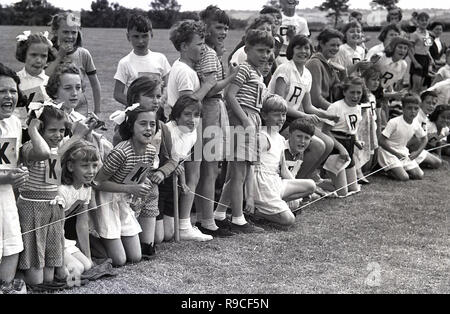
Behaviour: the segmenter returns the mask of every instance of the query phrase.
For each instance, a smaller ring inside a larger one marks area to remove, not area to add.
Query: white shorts
[[[21,230],[17,206],[13,190],[11,185],[0,185],[0,225],[1,223],[0,230],[0,256],[11,256],[19,253],[23,251],[23,246]]]
[[[415,160],[419,165],[426,160],[426,159],[430,153],[428,151],[424,150],[421,153]]]
[[[65,239],[64,248],[64,254],[66,254],[71,255],[78,252],[81,252],[77,246],[76,245],[76,241],[70,240]]]
[[[401,160],[397,158],[397,157],[386,151],[382,148],[380,147],[378,150],[378,162],[381,167],[386,171],[393,170],[391,169],[398,168],[402,168],[406,171],[409,171],[416,168],[420,168],[416,160],[411,160],[408,158]]]

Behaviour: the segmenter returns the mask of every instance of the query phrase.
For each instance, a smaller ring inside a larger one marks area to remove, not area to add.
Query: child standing
[[[127,56],[120,60],[114,77],[115,81],[114,98],[127,107],[127,90],[133,81],[142,76],[147,76],[156,78],[163,82],[165,87],[167,85],[168,75],[171,68],[169,63],[165,55],[149,50],[149,40],[151,36],[152,26],[151,22],[146,16],[134,14],[129,18],[127,25],[127,38],[134,49]]]
[[[424,148],[427,142],[427,134],[416,118],[420,108],[419,106],[420,100],[416,94],[408,94],[402,99],[403,115],[390,120],[380,136],[379,141],[380,147],[378,151],[378,160],[381,167],[385,168],[389,176],[396,180],[403,181],[407,181],[410,179],[417,180],[421,180],[424,174],[415,160],[420,154]],[[411,153],[407,147],[407,143],[411,140],[414,135],[420,140],[419,148],[415,151]]]
[[[338,154],[343,161],[351,161],[347,168],[336,175],[331,174],[331,177],[337,191],[338,196],[343,197],[360,192],[360,187],[357,181],[356,170],[353,156],[355,145],[361,150],[363,144],[356,139],[358,128],[362,120],[360,103],[367,102],[366,90],[364,82],[361,78],[355,77],[351,77],[344,80],[343,85],[343,89],[344,99],[343,99],[332,104],[327,111],[329,114],[338,115],[340,119],[336,122],[327,120],[323,127],[323,132],[333,138],[335,144],[335,148],[334,152]]]
[[[264,88],[263,78],[259,70],[268,59],[274,46],[274,38],[266,31],[251,30],[246,34],[245,47],[247,55],[247,61],[240,65],[238,73],[226,92],[226,99],[230,109],[229,113],[230,125],[234,127],[231,137],[236,135],[238,140],[234,144],[234,155],[230,157],[227,170],[227,179],[219,203],[223,204],[231,199],[232,216],[231,231],[235,233],[247,233],[260,232],[264,230],[247,222],[243,214],[244,182],[247,175],[253,179],[250,163],[258,160],[258,154],[256,137],[261,126],[260,111],[262,107],[262,96]],[[218,205],[215,214],[216,224],[227,225],[226,214],[226,207]],[[247,206],[253,204],[253,189],[250,185],[247,189],[249,193],[246,198]]]
[[[58,54],[54,62],[50,64],[46,70],[46,74],[50,76],[58,65],[63,62],[67,62],[74,63],[81,71],[83,94],[88,79],[93,90],[94,108],[94,113],[99,114],[101,103],[101,88],[96,69],[90,52],[82,46],[81,24],[79,19],[72,13],[64,12],[54,16],[51,23],[51,29],[53,37],[52,40],[54,47],[58,50]],[[89,111],[88,105],[86,97],[82,98],[77,106],[76,110],[86,115]]]
[[[62,157],[61,162],[61,181],[62,185],[58,187],[58,194],[62,200],[62,206],[66,217],[77,215],[76,217],[70,218],[65,222],[64,266],[68,268],[76,268],[67,270],[74,271],[80,275],[91,268],[92,264],[89,240],[89,218],[87,210],[91,199],[92,190],[91,185],[94,179],[98,169],[99,157],[96,147],[85,141],[79,141],[68,148]]]
[[[285,122],[287,110],[287,105],[285,100],[281,96],[273,95],[266,98],[262,107],[261,114],[265,124],[260,134],[261,152],[261,163],[255,166],[255,215],[276,223],[289,226],[295,224],[295,216],[291,211],[286,201],[293,201],[313,194],[316,188],[314,181],[310,180],[295,179],[292,173],[288,170],[284,154],[286,145],[285,139],[279,133]]]
[[[12,114],[18,102],[23,102],[22,96],[19,89],[20,79],[12,70],[0,63],[0,146],[5,149],[2,153],[0,165],[0,271],[0,292],[10,286],[15,276],[19,258],[19,253],[23,250],[23,246],[19,216],[14,193],[13,188],[21,188],[28,178],[28,172],[17,168],[18,164],[19,150],[21,144],[22,131],[21,124],[18,118]],[[5,163],[5,158],[9,161],[9,165]]]

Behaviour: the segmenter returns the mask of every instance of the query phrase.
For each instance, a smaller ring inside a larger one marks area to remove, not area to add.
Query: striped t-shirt
[[[220,81],[224,79],[223,67],[221,62],[217,55],[215,50],[206,45],[206,48],[204,52],[200,61],[196,64],[195,69],[198,74],[205,75],[212,73],[214,73],[217,81]]]
[[[238,72],[235,78],[232,83],[240,88],[236,95],[236,99],[238,103],[242,106],[248,107],[254,109],[258,111],[262,108],[262,95],[264,87],[263,77],[262,77],[257,69],[246,61],[240,65]]]
[[[135,166],[139,163],[144,163],[153,165],[154,157],[155,159],[156,150],[154,146],[150,144],[147,145],[144,155],[136,155],[131,140],[129,140],[120,143],[113,149],[107,157],[103,165],[103,169],[106,175],[111,176],[110,180],[116,183],[122,184],[126,178],[133,170]]]

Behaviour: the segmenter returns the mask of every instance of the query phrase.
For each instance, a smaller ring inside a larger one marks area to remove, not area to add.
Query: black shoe
[[[239,225],[232,223],[231,224],[231,232],[233,232],[237,234],[244,234],[257,233],[261,233],[265,231],[264,229],[256,226],[247,222],[247,223],[243,225]]]
[[[219,228],[224,229],[230,231],[231,229],[231,221],[227,218],[223,219],[225,220],[219,220],[215,219],[215,223]]]
[[[141,248],[142,258],[143,260],[147,260],[154,259],[156,256],[156,249],[154,244],[151,244],[141,243]]]
[[[214,237],[222,238],[229,237],[234,235],[236,235],[229,230],[230,229],[220,228],[220,227],[216,230],[215,231],[202,227],[201,223],[197,222],[196,225],[200,231],[204,234],[210,235]]]

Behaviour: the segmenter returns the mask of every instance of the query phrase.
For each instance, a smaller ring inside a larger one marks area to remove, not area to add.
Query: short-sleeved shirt
[[[420,126],[427,132],[428,122],[429,124],[429,119],[428,117],[422,109],[419,109],[418,115],[417,115],[416,119]]]
[[[184,159],[188,157],[191,151],[197,140],[197,132],[196,128],[193,132],[183,132],[178,126],[175,121],[169,121],[166,125],[170,132],[172,141],[172,150],[171,155],[174,159],[179,161]]]
[[[391,57],[386,57],[385,52],[379,55],[381,57],[377,64],[381,74],[381,86],[386,89],[393,87],[395,83],[402,79],[406,73],[407,69],[407,62],[404,60],[400,60],[395,63]]]
[[[17,76],[18,75],[20,79],[20,83],[19,87],[22,92],[28,96],[30,95],[26,92],[29,90],[33,89],[37,87],[41,87],[41,90],[44,101],[50,101],[51,99],[46,92],[45,87],[48,83],[49,78],[45,73],[45,71],[42,71],[39,75],[35,76],[29,74],[24,67],[21,71],[17,72]],[[35,101],[37,100],[32,100]]]
[[[165,55],[148,50],[148,54],[144,56],[138,56],[133,51],[120,60],[114,78],[122,83],[128,88],[134,80],[143,76],[156,77],[162,80],[165,76],[169,74],[171,67]]]
[[[68,55],[72,62],[80,69],[82,81],[83,90],[84,92],[87,85],[88,77],[90,75],[94,75],[97,73],[96,68],[94,64],[93,59],[89,51],[82,47],[78,47],[74,52]]]
[[[386,141],[388,146],[400,153],[409,154],[409,149],[408,151],[407,145],[414,135],[418,138],[422,138],[427,135],[427,134],[416,119],[410,125],[404,120],[403,116],[399,116],[388,121],[386,128],[384,129],[382,133],[387,139]]]
[[[205,50],[200,61],[196,64],[195,69],[197,73],[205,76],[213,72],[217,81],[220,81],[224,79],[223,67],[221,62],[217,55],[216,51],[208,46],[207,45]],[[222,92],[219,93],[222,94]]]
[[[295,33],[300,35],[309,36],[310,34],[307,21],[306,19],[295,14],[290,17],[287,16],[282,13],[282,23],[280,28],[279,33],[282,37],[284,41],[283,47],[280,52],[281,57],[286,57],[286,49],[289,44],[289,40],[286,35],[287,35],[288,27],[290,26],[294,26],[296,31]]]
[[[437,73],[438,74],[445,80],[446,79],[450,78],[450,65],[448,64],[446,64],[446,65],[439,69]]]
[[[414,53],[418,55],[427,55],[431,46],[433,45],[433,39],[428,31],[425,31],[425,33],[423,33],[418,30],[416,31],[410,35],[410,40],[415,43],[414,44],[414,49],[415,49]]]
[[[356,50],[355,50],[347,44],[344,44],[339,47],[339,50],[335,57],[330,60],[341,65],[346,69],[348,70],[349,67],[365,59],[365,51],[363,47],[357,45]]]
[[[264,82],[262,76],[257,69],[246,61],[240,65],[238,72],[235,78],[231,83],[239,87],[239,90],[236,95],[236,99],[238,103],[242,106],[250,108],[256,110],[260,111],[262,107],[262,95],[264,88]]]
[[[169,75],[167,92],[168,94],[168,106],[172,108],[174,106],[180,95],[180,92],[185,91],[189,91],[196,92],[201,87],[199,78],[196,71],[180,60],[176,60],[173,65]]]
[[[64,211],[68,211],[77,201],[83,202],[83,205],[89,205],[91,197],[92,188],[83,186],[77,190],[73,185],[62,185],[58,187],[58,195],[62,197],[62,206]]]
[[[122,184],[126,178],[133,170],[136,165],[141,162],[147,164],[153,165],[154,157],[155,159],[156,150],[154,146],[150,144],[146,146],[146,152],[142,155],[136,155],[131,140],[129,140],[120,143],[113,149],[107,157],[103,165],[103,170],[105,174],[111,176],[110,180],[116,183]]]
[[[362,119],[361,111],[361,107],[359,105],[354,107],[348,106],[344,100],[340,100],[331,104],[329,108],[327,109],[327,113],[332,116],[338,116],[339,118],[338,122],[330,120],[326,120],[325,123],[332,126],[331,130],[336,132],[340,132],[351,135],[357,135],[358,127]]]
[[[268,88],[270,93],[275,93],[276,82],[280,77],[287,85],[288,89],[288,93],[286,99],[290,108],[297,110],[304,111],[302,104],[302,101],[306,93],[310,93],[312,84],[312,76],[309,70],[305,66],[301,75],[297,68],[297,67],[292,60],[287,63],[282,64],[278,67],[273,75]]]
[[[437,93],[438,97],[438,104],[442,105],[446,104],[445,105],[449,104],[450,100],[450,78],[445,80],[444,80],[437,83],[428,89],[426,90],[429,91],[433,91]]]

